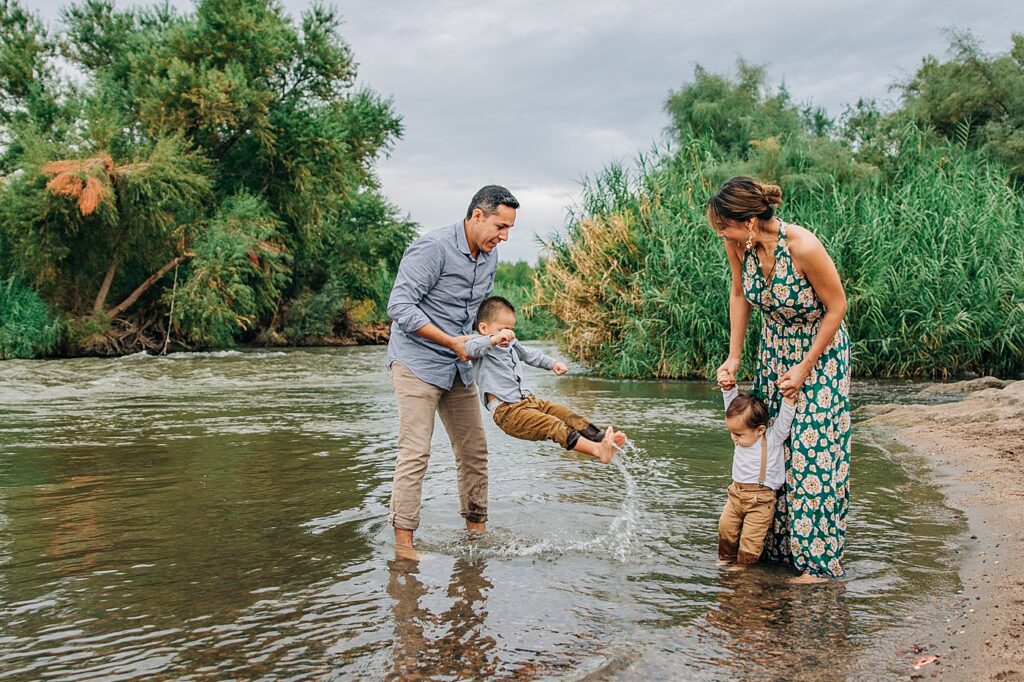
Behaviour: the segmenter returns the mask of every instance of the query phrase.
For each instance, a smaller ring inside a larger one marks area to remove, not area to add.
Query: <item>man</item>
[[[387,354],[399,413],[398,453],[388,521],[395,527],[396,546],[411,549],[419,520],[423,478],[427,468],[435,412],[439,414],[451,442],[456,460],[460,511],[469,530],[484,532],[487,516],[487,449],[472,366],[464,349],[481,301],[491,293],[498,260],[493,248],[507,239],[514,224],[519,201],[504,187],[493,185],[482,187],[471,200],[465,219],[421,236],[412,243],[404,253],[388,303],[388,315],[393,320]]]

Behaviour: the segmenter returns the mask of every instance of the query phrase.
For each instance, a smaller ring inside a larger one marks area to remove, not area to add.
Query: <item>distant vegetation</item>
[[[397,263],[415,231],[380,192],[373,165],[401,134],[401,123],[388,100],[357,84],[354,55],[339,34],[340,16],[317,4],[296,21],[274,0],[199,0],[192,12],[178,13],[167,4],[117,10],[111,0],[87,0],[64,8],[59,26],[47,27],[15,0],[0,3],[0,289],[0,357],[160,350],[166,338],[174,348],[223,347],[239,342],[280,344],[313,343],[346,334],[353,323],[380,320]]]
[[[551,339],[557,330],[557,321],[549,311],[535,304],[532,299],[534,291],[534,279],[539,271],[524,261],[513,263],[499,263],[496,274],[493,295],[501,296],[509,300],[516,308],[516,337],[523,340]]]
[[[705,223],[704,204],[716,186],[731,175],[748,174],[783,186],[782,219],[808,227],[820,237],[835,260],[847,291],[855,373],[872,376],[947,376],[969,371],[1014,376],[1024,371],[1024,45],[1024,36],[1014,35],[1011,53],[987,56],[969,35],[953,35],[948,61],[927,57],[912,79],[897,86],[902,98],[899,108],[885,112],[873,102],[860,100],[835,121],[815,107],[797,105],[785,88],[770,88],[764,68],[740,61],[734,79],[697,69],[693,80],[668,96],[666,108],[671,120],[668,145],[640,156],[632,169],[614,164],[588,182],[582,203],[574,208],[568,229],[550,242],[551,260],[538,278],[536,300],[560,319],[562,343],[574,357],[609,375],[637,377],[707,377],[727,353],[729,271],[722,245]],[[755,313],[744,365],[749,373],[759,324]]]

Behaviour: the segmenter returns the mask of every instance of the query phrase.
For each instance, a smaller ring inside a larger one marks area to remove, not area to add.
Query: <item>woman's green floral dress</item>
[[[786,482],[779,498],[765,556],[790,561],[797,570],[815,575],[836,577],[843,574],[843,556],[849,495],[850,441],[849,373],[850,367],[849,338],[844,322],[806,379],[798,400],[791,439],[786,450]],[[766,283],[757,254],[752,250],[744,254],[743,285],[745,297],[764,314],[754,390],[768,405],[772,419],[779,413],[782,397],[775,381],[804,357],[814,341],[825,308],[807,279],[795,270],[789,251],[785,224],[781,225],[772,282]]]

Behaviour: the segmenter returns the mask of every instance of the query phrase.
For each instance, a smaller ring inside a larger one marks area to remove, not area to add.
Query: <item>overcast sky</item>
[[[614,160],[628,159],[660,139],[667,120],[662,108],[668,92],[691,80],[695,63],[716,72],[732,74],[737,57],[768,65],[771,82],[785,81],[795,100],[824,106],[834,115],[861,96],[891,100],[890,85],[911,75],[927,53],[944,57],[948,44],[943,28],[970,29],[991,53],[1007,51],[1012,31],[1024,32],[1024,4],[1018,0],[973,1],[848,0],[844,2],[720,0],[697,4],[666,0],[519,0],[488,3],[466,0],[349,0],[336,3],[345,18],[343,34],[355,52],[361,82],[392,98],[405,126],[404,137],[378,167],[385,193],[424,230],[459,220],[473,192],[482,184],[497,183],[509,187],[522,204],[510,241],[499,248],[502,260],[537,259],[536,235],[546,236],[563,226],[566,206],[578,197],[580,180]],[[57,18],[57,0],[22,0],[48,20]],[[289,11],[296,15],[311,3],[304,0],[283,0]],[[192,2],[171,0],[171,4],[187,10]]]

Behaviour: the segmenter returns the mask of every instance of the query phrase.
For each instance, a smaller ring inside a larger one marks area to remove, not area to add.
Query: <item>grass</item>
[[[784,188],[783,220],[807,227],[822,240],[839,269],[850,302],[847,320],[853,343],[853,373],[875,377],[954,376],[968,371],[1014,377],[1024,371],[1024,204],[1004,166],[956,146],[928,142],[924,133],[911,128],[895,151],[893,175],[857,185],[824,184]],[[703,205],[721,179],[721,164],[700,141],[692,140],[676,152],[659,152],[639,159],[633,171],[614,165],[589,182],[566,232],[549,243],[551,260],[538,278],[535,301],[556,316],[562,325],[560,342],[570,355],[607,375],[625,377],[709,377],[727,353],[729,271],[722,245],[706,224]],[[753,313],[743,369],[751,372],[761,316]]]

